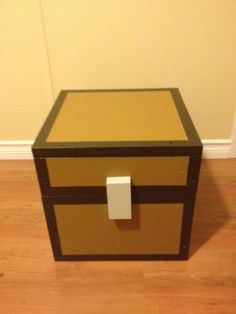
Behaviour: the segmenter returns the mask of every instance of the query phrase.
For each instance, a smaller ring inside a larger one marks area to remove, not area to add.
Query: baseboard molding
[[[203,141],[202,139],[203,147],[203,158],[208,159],[222,159],[229,158],[230,156],[231,145],[232,143],[231,139],[204,139]]]
[[[31,147],[34,141],[0,141],[0,160],[23,159],[32,159],[33,157],[31,150]],[[203,158],[208,159],[216,159],[229,158],[232,141],[229,139],[206,139],[202,140],[203,146]]]
[[[32,154],[31,149],[33,142],[34,141],[0,141],[0,160],[5,160],[20,159],[18,160],[27,159],[33,159],[33,155]]]

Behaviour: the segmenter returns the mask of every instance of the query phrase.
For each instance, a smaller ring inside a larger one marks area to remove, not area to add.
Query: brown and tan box
[[[202,153],[202,145],[178,90],[174,87],[164,89],[116,90],[67,90],[60,93],[32,148],[36,166],[53,253],[56,260],[97,260],[120,259],[187,259],[189,248],[194,205]],[[109,219],[108,213],[106,181],[107,177],[131,177],[131,186],[132,214],[130,219]]]

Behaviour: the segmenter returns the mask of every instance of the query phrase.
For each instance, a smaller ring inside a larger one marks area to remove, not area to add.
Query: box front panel
[[[113,255],[122,254],[129,254],[133,255],[138,254],[179,254],[180,248],[183,208],[183,204],[180,203],[176,204],[133,204],[132,209],[132,219],[128,220],[108,220],[107,204],[56,204],[53,206],[56,220],[57,229],[62,255],[98,255],[109,254]]]
[[[113,157],[59,158],[48,158],[46,161],[48,172],[50,186],[54,187],[97,186],[105,186],[106,178],[113,176],[130,176],[132,180],[132,184],[136,186],[176,185],[181,186],[185,186],[187,182],[187,177],[189,162],[189,156],[176,156],[170,157],[166,156],[164,157]]]

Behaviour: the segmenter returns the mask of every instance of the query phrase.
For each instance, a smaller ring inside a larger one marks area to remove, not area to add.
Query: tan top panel
[[[187,137],[183,127],[172,96],[169,91],[101,91],[97,92],[69,92],[66,97],[47,139],[47,142],[75,142],[118,141],[173,141],[177,140],[186,141]]]

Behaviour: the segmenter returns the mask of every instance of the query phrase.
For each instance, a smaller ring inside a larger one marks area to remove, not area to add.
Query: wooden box
[[[178,90],[174,88],[166,89],[117,90],[82,90],[62,91],[57,99],[32,148],[36,166],[52,248],[55,260],[164,259],[187,259],[189,248],[195,198],[201,161],[202,145]],[[106,179],[109,177],[131,177],[131,187],[132,214],[130,219],[109,219],[108,214]]]

